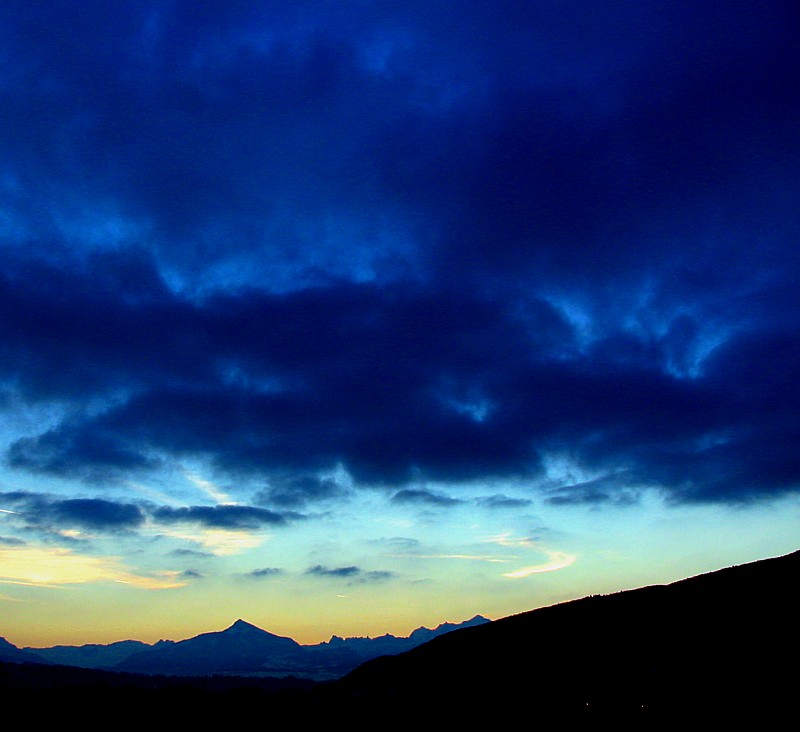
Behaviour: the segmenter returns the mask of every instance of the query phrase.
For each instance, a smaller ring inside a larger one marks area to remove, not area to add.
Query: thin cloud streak
[[[19,598],[16,598],[1,594],[0,595],[0,602],[7,602],[18,603],[25,602]]]
[[[515,556],[509,556],[505,557],[501,556],[491,555],[455,554],[407,554],[403,555],[388,555],[398,557],[402,556],[407,557],[412,557],[420,559],[447,559],[484,562],[501,563],[512,561],[518,558]]]
[[[184,475],[188,481],[201,490],[202,493],[213,500],[218,504],[227,505],[232,505],[234,504],[229,495],[220,490],[213,482],[202,478],[191,471],[185,469]]]
[[[559,551],[539,549],[548,556],[550,561],[546,563],[527,567],[504,574],[502,576],[513,579],[519,579],[528,577],[534,574],[551,572],[563,569],[573,564],[576,560],[578,556]]]

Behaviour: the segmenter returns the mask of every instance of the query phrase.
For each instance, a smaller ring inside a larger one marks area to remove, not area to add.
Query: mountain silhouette
[[[205,633],[192,638],[133,654],[116,666],[117,670],[137,673],[187,675],[253,673],[257,672],[275,675],[294,673],[303,666],[304,652],[303,647],[291,638],[274,635],[240,619],[223,631]]]
[[[238,619],[227,629],[223,631],[226,635],[241,634],[263,634],[265,631],[252,624],[249,623],[241,619]]]

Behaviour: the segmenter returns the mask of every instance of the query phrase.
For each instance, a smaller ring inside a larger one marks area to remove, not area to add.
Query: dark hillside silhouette
[[[663,586],[652,586],[605,596],[596,596],[535,610],[443,636],[398,657],[376,659],[362,665],[339,683],[336,691],[351,700],[363,700],[375,708],[402,708],[428,700],[428,710],[443,717],[469,719],[472,715],[503,716],[505,707],[523,708],[534,717],[651,720],[707,718],[732,719],[745,714],[771,714],[794,705],[797,695],[798,622],[796,592],[800,569],[800,551],[786,556],[721,570]]]

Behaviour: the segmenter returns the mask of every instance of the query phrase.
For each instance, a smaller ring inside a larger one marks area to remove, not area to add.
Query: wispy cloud
[[[502,574],[505,577],[516,579],[524,578],[534,574],[550,572],[562,569],[572,565],[577,558],[576,555],[569,554],[565,552],[546,549],[537,549],[548,557],[548,561],[540,564],[524,567],[514,571]]]
[[[535,540],[527,537],[519,538],[515,538],[512,532],[505,532],[488,538],[483,541],[499,545],[505,547],[515,547],[530,548],[535,547]]]
[[[532,552],[545,555],[549,560],[545,562],[528,566],[503,574],[504,577],[516,579],[539,573],[555,571],[569,566],[576,560],[576,556],[562,551],[554,550],[540,546],[534,537],[515,537],[512,532],[504,532],[484,539],[485,542],[504,547],[515,547],[527,553]]]
[[[20,546],[25,544],[25,541],[16,537],[12,537],[0,536],[0,545],[13,546]]]
[[[202,478],[192,471],[184,469],[183,473],[186,479],[201,491],[205,495],[219,504],[227,504],[232,503],[231,497],[223,491],[213,482]]]
[[[456,553],[448,554],[445,553],[441,554],[423,554],[403,555],[406,556],[413,556],[420,559],[441,559],[471,561],[498,563],[508,562],[516,558],[516,556],[506,556],[490,554],[485,555],[464,553]]]
[[[173,527],[159,527],[158,533],[172,538],[194,543],[201,546],[206,551],[215,556],[228,556],[235,555],[260,546],[271,538],[263,533],[258,533],[245,530],[196,528],[189,527],[180,529]]]

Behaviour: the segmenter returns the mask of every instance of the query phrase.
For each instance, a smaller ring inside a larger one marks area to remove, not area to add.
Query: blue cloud
[[[144,524],[146,516],[143,510],[138,505],[97,498],[80,498],[66,499],[46,494],[19,491],[0,494],[3,501],[17,510],[20,520],[30,526],[46,528],[69,528],[78,527],[91,530],[112,531],[136,529]]]
[[[286,523],[289,517],[285,514],[278,513],[258,507],[235,505],[219,505],[215,506],[192,506],[175,508],[164,506],[154,509],[151,514],[156,521],[163,523],[196,523],[209,527],[229,529],[254,529],[266,525],[281,525]],[[296,518],[295,514],[290,518]]]
[[[461,500],[447,496],[424,489],[409,489],[398,490],[392,497],[392,501],[396,503],[424,504],[438,506],[453,506],[462,503]]]
[[[265,567],[263,568],[258,568],[253,570],[247,574],[248,577],[256,579],[262,579],[272,577],[283,574],[283,570],[275,567]]]
[[[255,529],[265,525],[280,526],[300,518],[299,514],[289,512],[281,513],[258,507],[242,505],[190,506],[179,507],[124,503],[100,498],[84,498],[66,499],[43,493],[21,492],[7,492],[0,495],[5,504],[13,506],[20,516],[15,518],[30,526],[45,528],[79,527],[103,531],[134,530],[144,525],[148,518],[163,524],[178,523],[194,523],[209,527],[228,529]],[[173,550],[175,556],[209,556],[195,550]]]
[[[314,565],[307,570],[306,574],[323,577],[349,578],[357,576],[361,574],[362,570],[358,567],[354,565],[335,568],[331,568],[321,565]]]
[[[494,509],[514,509],[523,508],[532,505],[533,502],[529,499],[510,497],[500,494],[496,494],[491,496],[482,497],[477,501],[483,506]]]
[[[328,578],[347,579],[352,582],[360,583],[379,582],[390,580],[396,576],[393,572],[380,570],[366,570],[354,565],[331,568],[323,565],[314,565],[306,570],[306,574],[319,577]]]
[[[575,2],[567,14],[559,3],[464,2],[457,13],[430,13],[418,2],[355,9],[321,3],[139,3],[129,9],[90,0],[80,5],[5,3],[0,11],[0,40],[7,56],[2,85],[0,212],[0,407],[43,409],[49,417],[8,436],[4,460],[10,469],[76,480],[97,489],[198,459],[227,477],[262,486],[256,502],[277,510],[158,509],[158,519],[234,527],[280,523],[308,504],[341,499],[341,485],[319,477],[341,467],[357,486],[383,487],[398,501],[438,501],[412,487],[426,480],[447,483],[456,501],[459,482],[503,478],[544,482],[548,455],[568,453],[586,475],[625,476],[679,501],[740,502],[798,491],[800,471],[794,455],[798,433],[798,194],[799,54],[790,3],[696,3],[686,6]],[[90,527],[136,527],[143,508],[48,504],[49,519]],[[629,495],[629,485],[610,481],[597,491],[566,487],[550,502],[613,500]]]
[[[25,541],[16,537],[12,537],[0,536],[0,545],[11,546],[20,546],[25,545]]]

